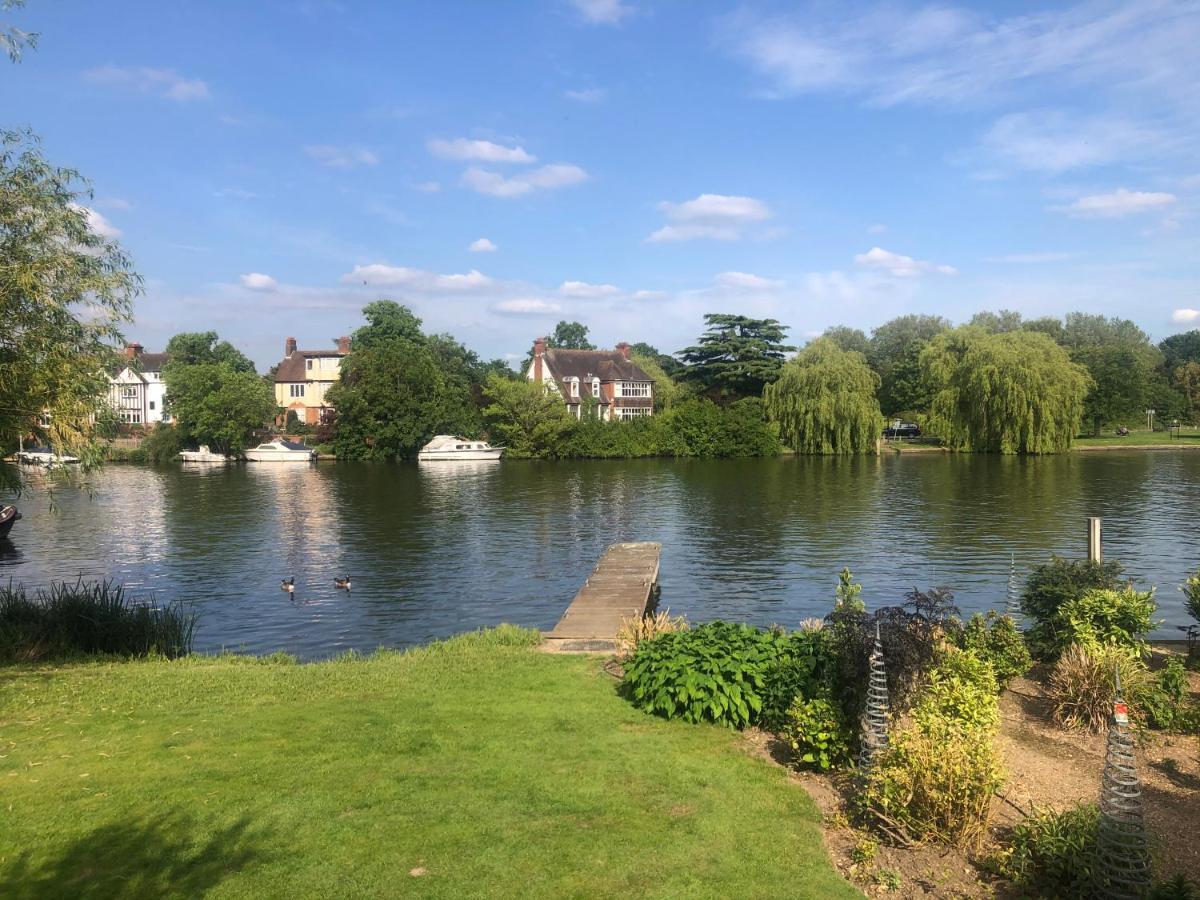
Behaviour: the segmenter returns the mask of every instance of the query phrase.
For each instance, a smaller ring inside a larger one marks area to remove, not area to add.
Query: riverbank
[[[834,870],[822,846],[819,815],[812,801],[777,768],[744,754],[737,733],[648,717],[620,699],[600,660],[538,653],[538,633],[506,626],[409,651],[299,665],[284,657],[212,657],[0,669],[0,727],[6,740],[0,775],[5,788],[4,827],[0,834],[0,895],[17,900],[43,896],[298,897],[822,896],[858,896]]]

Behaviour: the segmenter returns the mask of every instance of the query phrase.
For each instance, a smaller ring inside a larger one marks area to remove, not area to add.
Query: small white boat
[[[249,461],[268,462],[305,463],[315,460],[317,451],[305,445],[283,440],[276,440],[261,444],[255,448],[244,451],[244,455]]]
[[[191,463],[227,463],[231,458],[218,453],[213,453],[207,445],[200,445],[199,450],[188,450],[180,451],[177,455],[181,461]]]
[[[492,447],[486,442],[461,438],[450,435],[440,435],[435,437],[419,451],[417,459],[421,462],[463,460],[476,461],[499,460],[505,448],[501,447]]]
[[[28,450],[22,450],[17,453],[18,461],[25,464],[49,467],[53,466],[80,463],[79,458],[72,456],[55,454],[50,448],[35,448]]]

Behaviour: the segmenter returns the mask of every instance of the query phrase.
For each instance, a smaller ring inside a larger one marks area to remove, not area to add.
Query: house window
[[[573,398],[579,398],[580,394],[580,381],[578,377],[570,377],[570,396]]]
[[[312,371],[314,367],[314,359],[310,358],[306,358],[306,370]]]
[[[593,377],[591,389],[592,396],[597,399],[600,399],[601,393],[601,386],[599,378]]]
[[[123,410],[121,413],[121,417],[122,421],[128,424],[141,424],[141,414],[140,410]]]
[[[634,408],[620,408],[618,411],[619,418],[622,420],[644,417],[651,414],[651,410],[644,407],[636,407]]]
[[[122,388],[122,397],[125,399],[134,399],[137,395],[136,387],[131,386]]]
[[[305,394],[305,384],[292,384],[289,386],[290,390],[290,398],[303,398]]]
[[[156,401],[149,401],[149,410],[154,411],[156,408]]]
[[[651,384],[646,382],[622,382],[620,385],[620,396],[625,397],[651,397]]]

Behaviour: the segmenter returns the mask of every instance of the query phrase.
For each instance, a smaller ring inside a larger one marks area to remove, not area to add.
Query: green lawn
[[[653,719],[616,697],[614,681],[594,658],[551,656],[532,650],[535,633],[504,626],[414,651],[307,665],[232,657],[0,668],[0,897],[484,897],[861,897],[835,873],[823,851],[815,806],[778,769],[745,754],[731,731]]]
[[[1076,437],[1075,447],[1126,447],[1172,445],[1177,446],[1200,445],[1200,429],[1193,427],[1183,427],[1177,435],[1164,431],[1131,430],[1130,434],[1117,437],[1111,428],[1107,430],[1098,437],[1087,435]]]

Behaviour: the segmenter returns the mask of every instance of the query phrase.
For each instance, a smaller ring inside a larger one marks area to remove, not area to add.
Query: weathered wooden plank
[[[554,628],[544,636],[549,649],[600,651],[615,649],[616,634],[622,620],[645,613],[658,579],[661,549],[657,542],[613,544],[608,548],[587,580]]]

